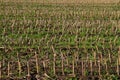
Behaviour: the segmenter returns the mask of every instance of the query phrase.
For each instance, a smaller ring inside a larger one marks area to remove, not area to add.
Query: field
[[[77,4],[73,4],[73,2],[63,4],[63,2],[53,3],[48,2],[43,4],[43,2],[39,3],[35,2],[25,2],[21,0],[21,2],[13,2],[5,0],[0,2],[0,80],[58,80],[120,80],[120,3],[116,0],[112,0],[113,2],[108,1],[105,3],[98,2],[94,3],[84,3],[78,2]],[[96,1],[98,0],[93,0]]]
[[[74,4],[83,3],[91,3],[89,4],[94,3],[103,3],[101,4],[108,3],[120,3],[120,1],[118,0],[0,0],[2,2],[21,2],[26,3],[24,2],[28,2],[32,3],[30,2],[34,3],[32,2],[39,3],[46,3],[44,4],[49,3],[49,4],[54,3],[58,3],[56,4],[60,3],[64,4],[69,3],[76,3]]]

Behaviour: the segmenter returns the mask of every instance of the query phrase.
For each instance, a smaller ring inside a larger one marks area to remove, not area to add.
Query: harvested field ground
[[[31,2],[44,3],[51,3],[49,4],[54,3],[119,3],[120,1],[118,0],[0,0],[0,1],[5,2]]]
[[[69,2],[64,1],[62,2],[57,1],[52,3],[57,3],[55,4],[51,4],[52,0],[49,2],[41,2],[36,0],[37,3],[26,1],[27,2],[20,1],[23,3],[12,1],[5,0],[0,2],[0,80],[58,80],[120,80],[120,5],[117,0],[110,0],[98,2],[96,0],[92,3],[86,3],[82,4],[81,2],[77,2],[77,0],[75,2],[80,4],[66,4],[69,3],[73,3],[72,0]]]

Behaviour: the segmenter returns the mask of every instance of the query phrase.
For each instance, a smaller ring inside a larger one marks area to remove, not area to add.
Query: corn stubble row
[[[82,3],[90,3],[88,4],[93,3],[119,3],[120,1],[118,0],[99,0],[101,1],[95,0],[25,0],[27,1],[21,0],[16,0],[18,1],[14,0],[0,0],[2,2],[23,2],[21,3],[28,2],[32,2],[46,4],[59,4],[57,3],[62,4],[69,4],[67,3],[72,4],[70,3],[74,4],[73,3],[75,4]]]
[[[9,3],[0,5],[1,10],[0,15],[0,32],[1,36],[0,41],[1,39],[0,46],[0,78],[25,78],[25,77],[29,80],[34,77],[38,79],[65,79],[69,78],[74,77],[78,79],[101,79],[110,77],[112,75],[119,77],[120,73],[119,65],[120,65],[120,37],[120,14],[119,5],[112,5],[108,7],[89,5],[89,7],[83,6],[85,5],[80,6],[76,5],[77,6],[55,5],[50,5],[29,4],[31,5],[25,4],[20,4],[20,5]]]

